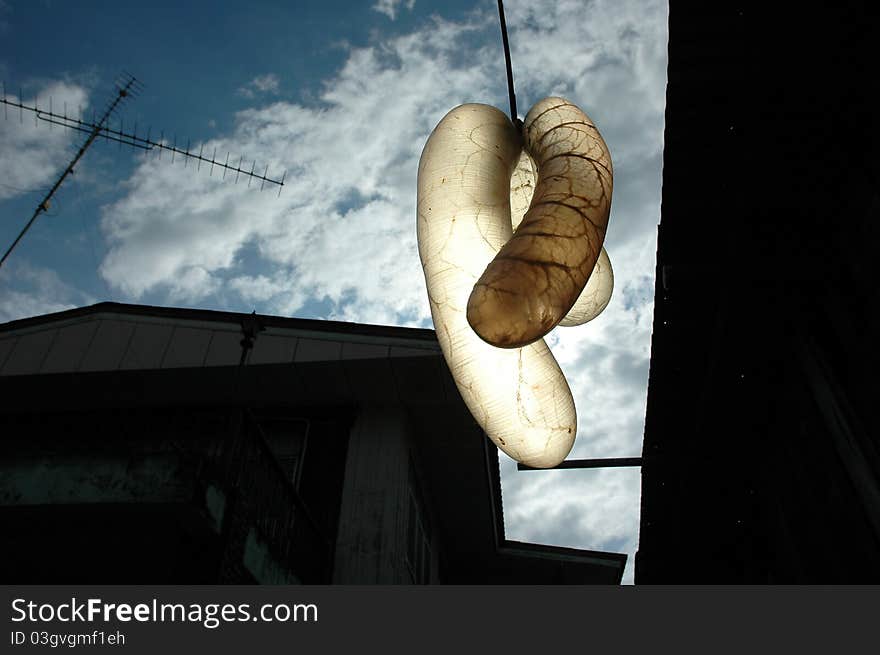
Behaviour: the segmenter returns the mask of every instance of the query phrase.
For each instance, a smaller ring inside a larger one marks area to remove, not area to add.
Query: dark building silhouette
[[[880,583],[880,424],[878,420],[878,248],[880,232],[880,160],[876,62],[880,32],[871,3],[785,3],[785,13],[773,3],[687,2],[670,2],[668,79],[661,221],[659,231],[655,316],[644,448],[640,544],[636,562],[635,583]]]
[[[619,584],[627,555],[519,543],[505,539],[497,452],[468,413],[450,377],[433,331],[193,310],[104,304],[0,324],[0,576],[6,583],[610,583]]]

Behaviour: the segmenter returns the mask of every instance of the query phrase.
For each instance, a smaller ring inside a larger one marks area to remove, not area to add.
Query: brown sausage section
[[[486,343],[505,348],[522,347],[543,337],[564,318],[585,286],[602,249],[610,211],[612,190],[612,164],[607,146],[591,120],[576,106],[561,98],[546,98],[534,106],[524,121],[525,146],[538,166],[538,180],[532,202],[521,224],[475,284],[467,305],[467,319],[473,329]]]

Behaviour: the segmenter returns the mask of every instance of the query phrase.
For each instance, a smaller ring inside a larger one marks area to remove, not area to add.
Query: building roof
[[[0,375],[25,375],[43,373],[155,369],[238,365],[241,354],[242,324],[250,315],[210,310],[143,306],[109,302],[0,324]],[[432,330],[253,315],[262,328],[246,363],[251,364],[280,364],[298,362],[369,359],[377,357],[407,357],[440,353]]]
[[[58,411],[82,409],[243,403],[248,406],[353,407],[366,404],[403,406],[413,424],[430,491],[437,507],[441,533],[452,557],[459,558],[449,570],[461,571],[461,582],[497,582],[513,580],[524,583],[620,583],[627,555],[512,542],[505,538],[497,451],[474,421],[459,396],[432,330],[189,309],[156,307],[106,302],[91,306],[0,324],[0,397],[4,397],[3,411]],[[241,366],[243,327],[258,325],[252,349],[245,351],[245,366]]]

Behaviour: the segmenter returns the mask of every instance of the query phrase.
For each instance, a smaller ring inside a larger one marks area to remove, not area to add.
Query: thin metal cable
[[[516,125],[519,125],[517,114],[516,98],[514,90],[514,86],[509,46],[507,30],[503,5],[503,0],[497,0],[498,7],[506,67],[507,81],[509,96],[511,121]]]

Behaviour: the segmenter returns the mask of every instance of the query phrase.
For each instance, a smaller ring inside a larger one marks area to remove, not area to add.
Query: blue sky
[[[129,100],[113,120],[172,139],[269,168],[269,175],[288,174],[282,195],[207,175],[206,169],[107,143],[96,143],[0,271],[0,322],[105,300],[426,327],[431,323],[415,241],[415,186],[418,157],[430,131],[449,109],[466,102],[485,102],[507,111],[507,96],[495,1],[369,0],[365,2],[179,2],[127,3],[0,0],[0,75],[9,97],[21,95],[55,111],[100,108],[112,97],[112,81],[125,69],[145,83],[144,93]],[[520,115],[544,95],[563,95],[578,104],[597,122],[615,161],[615,190],[606,245],[615,269],[616,294],[604,315],[582,327],[558,329],[547,338],[574,391],[579,417],[579,438],[570,457],[607,457],[640,455],[650,346],[656,230],[659,218],[666,60],[666,5],[656,0],[507,0],[506,7]],[[637,469],[517,473],[513,464],[501,456],[507,536],[521,540],[635,553],[638,535],[639,478]],[[82,140],[78,134],[0,113],[0,244],[4,252]]]

